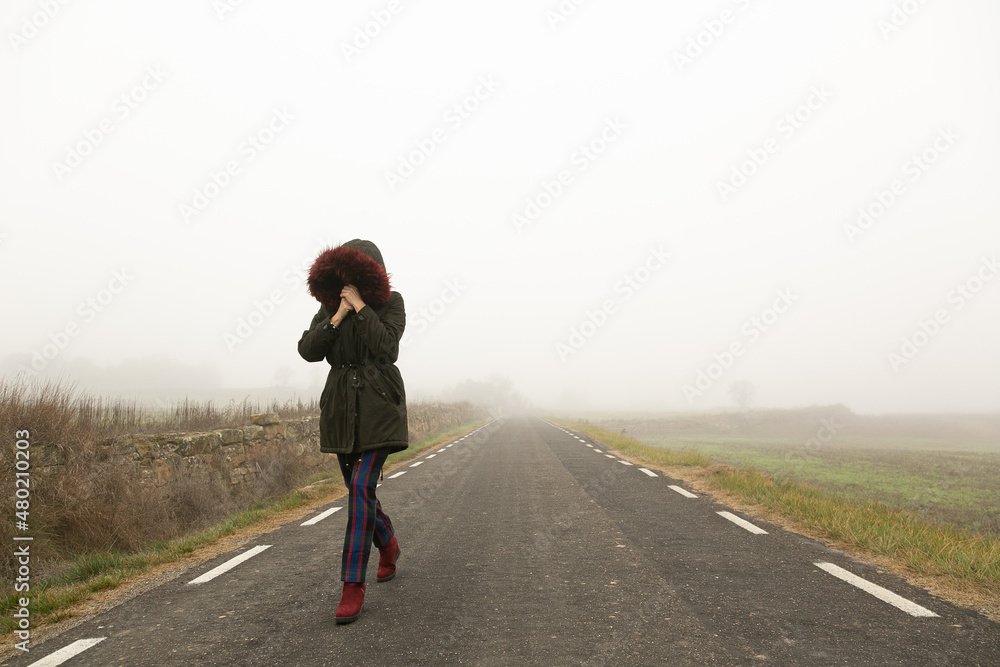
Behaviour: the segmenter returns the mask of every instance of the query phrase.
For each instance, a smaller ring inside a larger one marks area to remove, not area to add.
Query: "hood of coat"
[[[355,285],[365,303],[376,308],[382,307],[388,303],[391,295],[391,286],[380,251],[374,243],[366,240],[354,239],[334,248],[330,248],[322,251],[311,267],[307,281],[310,293],[315,298],[331,313],[337,311],[341,299],[340,294],[345,285]]]

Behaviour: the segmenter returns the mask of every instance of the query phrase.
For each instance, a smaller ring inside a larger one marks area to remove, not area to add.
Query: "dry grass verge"
[[[934,523],[877,502],[863,503],[849,500],[803,483],[773,479],[759,472],[717,464],[701,454],[653,448],[596,426],[559,419],[549,420],[587,435],[634,462],[657,468],[672,477],[686,481],[694,488],[740,510],[766,519],[795,532],[811,537],[906,578],[910,582],[954,603],[976,610],[1000,623],[1000,540]]]

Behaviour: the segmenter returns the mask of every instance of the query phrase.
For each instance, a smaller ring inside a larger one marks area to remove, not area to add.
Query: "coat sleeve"
[[[405,328],[405,310],[402,296],[394,291],[384,314],[381,318],[371,307],[367,305],[356,313],[356,318],[355,330],[372,353],[377,356],[384,355],[394,364],[398,358],[399,342]]]
[[[322,306],[319,311],[314,317],[308,330],[304,331],[298,343],[298,352],[306,361],[313,362],[322,361],[327,355],[333,343],[339,335],[339,331],[330,324],[330,313]]]

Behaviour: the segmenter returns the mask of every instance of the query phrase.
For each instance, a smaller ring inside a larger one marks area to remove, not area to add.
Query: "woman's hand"
[[[342,300],[346,300],[354,311],[359,311],[365,307],[365,304],[356,288],[352,285],[346,285],[343,289],[341,293]]]
[[[341,323],[353,309],[349,302],[343,297],[341,299],[340,305],[336,313],[332,316],[330,321],[333,326],[338,327]]]

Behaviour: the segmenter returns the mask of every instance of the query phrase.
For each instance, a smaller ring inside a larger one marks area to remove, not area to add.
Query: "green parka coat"
[[[336,329],[329,321],[334,313],[322,305],[299,341],[298,352],[306,361],[315,362],[326,360],[331,366],[320,400],[320,451],[327,453],[357,453],[380,448],[400,451],[408,448],[408,436],[405,392],[401,375],[395,364],[398,357],[399,343],[405,327],[405,312],[402,296],[393,290],[386,305],[374,308],[367,303],[360,311],[350,313]],[[372,242],[355,239],[343,245],[356,249],[375,260],[384,269],[381,253]]]

